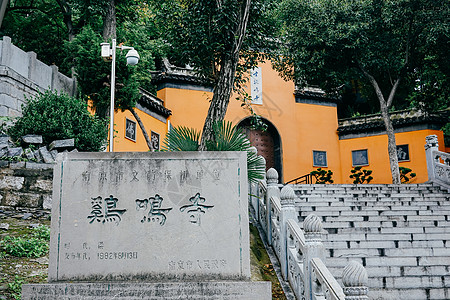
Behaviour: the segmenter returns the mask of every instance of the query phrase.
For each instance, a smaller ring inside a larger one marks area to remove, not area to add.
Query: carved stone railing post
[[[253,182],[249,182],[248,185],[249,193],[248,191],[249,197],[249,203],[251,204],[255,211],[255,215],[258,216],[259,216],[259,202],[257,197],[258,189],[259,185],[257,183]],[[247,151],[256,155],[257,154],[257,150],[256,147],[250,147]]]
[[[258,220],[261,224],[261,220],[259,217],[261,214],[260,207],[260,203],[261,199],[265,197],[265,192],[267,188],[266,183],[266,174],[264,171],[264,177],[262,180],[261,179],[257,185],[256,183],[256,192],[258,207],[258,211],[256,215],[258,216]],[[264,164],[265,167],[266,165],[266,161],[263,156],[259,156]],[[265,185],[265,189],[264,192],[262,192],[261,185]],[[263,202],[265,206],[265,198]],[[266,225],[266,221],[265,224],[262,226],[265,227]],[[268,228],[264,228],[265,231]],[[265,217],[266,217],[265,215],[264,219],[265,221]]]
[[[433,181],[436,179],[435,172],[435,164],[436,160],[433,154],[433,151],[438,151],[438,139],[437,135],[430,135],[426,137],[426,142],[425,146],[426,158],[427,165],[428,179],[429,181]]]
[[[272,236],[271,221],[271,203],[270,201],[271,197],[278,197],[280,196],[280,192],[278,186],[278,173],[274,168],[270,168],[267,172],[266,175],[267,185],[267,189],[265,197],[266,211],[267,215],[266,218],[267,224],[265,225],[267,228],[267,236],[268,244],[271,245]]]
[[[345,300],[368,300],[368,286],[367,288],[368,281],[368,277],[366,269],[359,263],[355,261],[351,261],[344,269],[343,273],[342,280],[344,286],[343,290],[345,295]]]
[[[320,258],[323,262],[325,257],[325,253],[324,246],[322,242],[322,234],[323,228],[322,223],[318,216],[311,214],[306,217],[303,223],[305,239],[306,245],[305,244],[304,263],[305,285],[305,294],[307,295],[307,299],[312,299],[312,294],[314,290],[313,284],[313,280],[311,262],[312,258]]]
[[[281,258],[280,256],[281,272],[284,280],[288,280],[288,271],[287,252],[288,244],[287,246],[289,236],[287,236],[287,223],[289,219],[297,220],[296,212],[295,207],[295,195],[294,190],[289,186],[287,185],[282,188],[280,198],[281,207],[280,228],[281,235],[280,239],[281,243]]]

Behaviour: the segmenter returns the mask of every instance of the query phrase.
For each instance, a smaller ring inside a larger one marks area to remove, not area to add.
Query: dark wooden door
[[[268,131],[264,131],[251,129],[248,129],[247,132],[248,137],[252,146],[256,147],[258,155],[260,155],[264,157],[266,161],[266,170],[270,169],[275,167],[274,143],[273,138]]]

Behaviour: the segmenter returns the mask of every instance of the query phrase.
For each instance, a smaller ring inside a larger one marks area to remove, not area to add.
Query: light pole
[[[136,65],[140,59],[138,52],[132,47],[120,45],[118,47],[116,44],[116,39],[112,39],[112,43],[111,48],[109,43],[101,43],[101,55],[105,61],[112,59],[111,75],[111,79],[110,108],[110,127],[109,148],[109,152],[113,152],[113,144],[114,132],[113,128],[114,124],[114,108],[115,86],[115,75],[116,53],[116,49],[125,50],[130,50],[126,56],[127,61],[127,65]]]

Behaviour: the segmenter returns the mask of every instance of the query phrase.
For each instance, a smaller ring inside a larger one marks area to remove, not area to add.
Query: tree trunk
[[[397,152],[396,141],[393,125],[389,113],[388,108],[384,100],[379,99],[380,103],[381,110],[381,114],[386,128],[386,132],[388,137],[388,150],[392,180],[392,184],[401,184]]]
[[[359,64],[360,69],[364,75],[369,81],[373,87],[375,91],[380,104],[380,109],[383,120],[388,138],[388,153],[389,157],[392,180],[392,184],[401,184],[401,183],[396,143],[395,134],[391,118],[390,120],[389,108],[392,104],[395,94],[400,82],[400,78],[396,80],[391,90],[387,102],[384,96],[375,78],[371,75]]]
[[[148,147],[150,151],[153,151],[155,149],[152,149],[151,140],[149,137],[147,132],[141,119],[134,109],[132,108],[127,109],[132,113],[136,120],[143,134],[146,141]]]
[[[104,18],[103,27],[103,38],[105,42],[109,40],[110,39],[115,39],[116,37],[116,15],[115,4],[115,0],[109,0]]]
[[[69,4],[64,0],[57,0],[57,2],[61,9],[63,16],[63,20],[66,26],[68,33],[68,38],[69,42],[72,41],[75,36],[72,19],[72,10]]]
[[[230,51],[221,64],[218,79],[214,89],[213,97],[205,120],[199,151],[206,151],[206,141],[214,139],[213,134],[212,127],[214,123],[223,121],[226,113],[234,83],[236,70],[239,59],[239,54],[245,34],[248,22],[251,3],[251,0],[245,0],[242,5],[241,10],[239,15],[240,17],[238,25],[234,33],[235,39]]]

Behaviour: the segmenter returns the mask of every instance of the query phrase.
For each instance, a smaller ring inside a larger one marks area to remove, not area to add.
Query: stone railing
[[[351,262],[343,271],[342,281],[345,287],[343,289],[324,264],[325,250],[322,241],[323,228],[321,220],[315,214],[311,214],[303,221],[303,230],[299,227],[295,204],[295,193],[289,185],[282,187],[278,183],[278,174],[276,170],[270,168],[266,175],[266,180],[260,182],[259,197],[258,201],[252,201],[258,220],[266,235],[267,243],[271,245],[279,261],[283,280],[288,281],[297,299],[316,300],[314,299],[326,300],[330,299],[337,300],[366,300],[368,291],[367,284],[368,279],[365,268],[357,262]]]
[[[438,150],[438,139],[436,135],[431,135],[426,137],[425,152],[426,150],[427,168],[429,181],[438,183],[450,189],[450,154]]]

